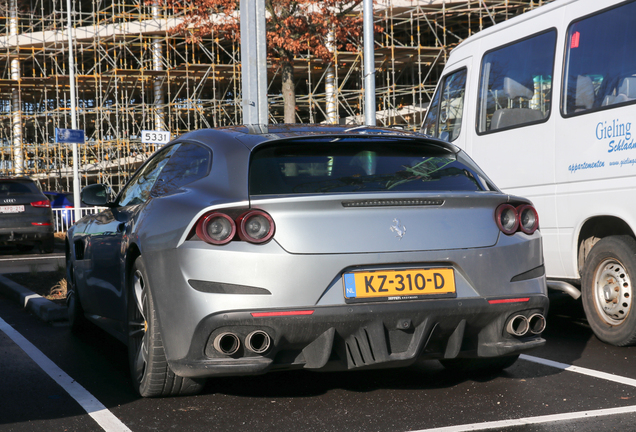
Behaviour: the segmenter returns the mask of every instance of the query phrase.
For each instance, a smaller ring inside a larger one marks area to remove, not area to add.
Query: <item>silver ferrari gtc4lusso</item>
[[[127,344],[133,382],[141,396],[191,394],[201,390],[206,377],[259,374],[275,370],[299,368],[328,371],[408,366],[418,359],[438,359],[448,368],[496,371],[512,365],[520,353],[542,345],[548,301],[537,212],[528,200],[502,193],[463,151],[451,144],[416,133],[381,128],[287,125],[272,127],[237,127],[193,131],[160,148],[142,165],[112,202],[105,185],[89,185],[81,193],[85,204],[107,206],[106,211],[83,218],[67,232],[68,305],[71,328],[76,330],[91,321]]]

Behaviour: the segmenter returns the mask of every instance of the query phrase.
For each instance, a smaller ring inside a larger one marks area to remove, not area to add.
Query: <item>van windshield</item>
[[[476,170],[470,163],[460,161],[455,154],[439,147],[410,140],[392,140],[356,137],[352,138],[311,139],[260,146],[255,149],[250,162],[249,187],[250,195],[333,193],[401,191],[478,191],[488,189]]]
[[[429,106],[426,118],[422,127],[422,133],[449,141],[453,141],[458,137],[461,130],[467,70],[465,68],[451,73],[444,78]]]

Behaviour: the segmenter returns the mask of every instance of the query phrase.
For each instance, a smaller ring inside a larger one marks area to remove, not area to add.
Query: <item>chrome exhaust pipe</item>
[[[546,326],[546,320],[544,316],[538,313],[533,315],[528,319],[529,323],[529,329],[532,334],[540,334],[545,330]]]
[[[506,331],[510,334],[517,337],[524,336],[528,332],[529,328],[529,322],[528,318],[523,315],[516,315],[509,320],[506,326]]]
[[[271,343],[271,339],[269,335],[264,331],[260,330],[255,330],[247,335],[245,342],[247,348],[254,353],[261,354],[267,351],[270,347]]]
[[[225,332],[220,334],[215,338],[213,346],[219,352],[226,355],[232,355],[238,352],[240,345],[240,341],[237,335],[229,332]]]

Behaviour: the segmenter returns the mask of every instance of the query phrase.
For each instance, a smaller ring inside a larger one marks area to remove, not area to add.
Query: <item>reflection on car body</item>
[[[89,319],[127,344],[133,383],[142,396],[156,396],[195,393],[202,388],[203,379],[217,376],[256,374],[283,369],[338,370],[406,366],[421,358],[439,359],[448,367],[497,370],[511,365],[521,352],[542,345],[547,301],[538,218],[529,200],[501,193],[467,155],[450,144],[418,134],[379,128],[348,130],[337,126],[274,126],[259,135],[242,126],[189,132],[156,152],[130,180],[113,202],[107,203],[107,188],[97,184],[83,189],[82,198],[88,205],[109,205],[105,212],[83,218],[66,233],[71,328],[78,329]]]

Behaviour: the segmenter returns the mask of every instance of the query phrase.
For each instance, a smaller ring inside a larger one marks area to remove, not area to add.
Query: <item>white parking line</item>
[[[598,378],[605,380],[636,387],[636,380],[629,378],[584,368],[535,357],[522,354],[520,357],[521,359],[560,369],[581,374]]]
[[[79,404],[102,428],[105,432],[132,432],[127,427],[102,404],[78,383],[68,375],[18,332],[0,318],[0,330],[16,343],[34,362],[56,382],[72,397],[76,400]]]
[[[624,414],[636,413],[636,406],[577,412],[524,418],[489,422],[462,425],[413,431],[411,432],[456,432],[475,431],[527,425],[582,419],[587,419],[595,417]]]
[[[32,257],[20,257],[6,258],[0,259],[0,262],[24,261],[35,260],[39,261],[43,261],[64,258],[64,254],[55,254],[53,255],[42,256]]]
[[[625,414],[636,413],[636,406],[623,407],[549,415],[497,421],[452,426],[439,428],[426,429],[410,432],[459,432],[485,430],[526,425],[535,424],[541,424],[560,421],[566,421],[621,414]],[[622,384],[636,387],[636,380],[629,378],[557,362],[523,354],[519,357],[524,360],[540,364],[605,380]]]

